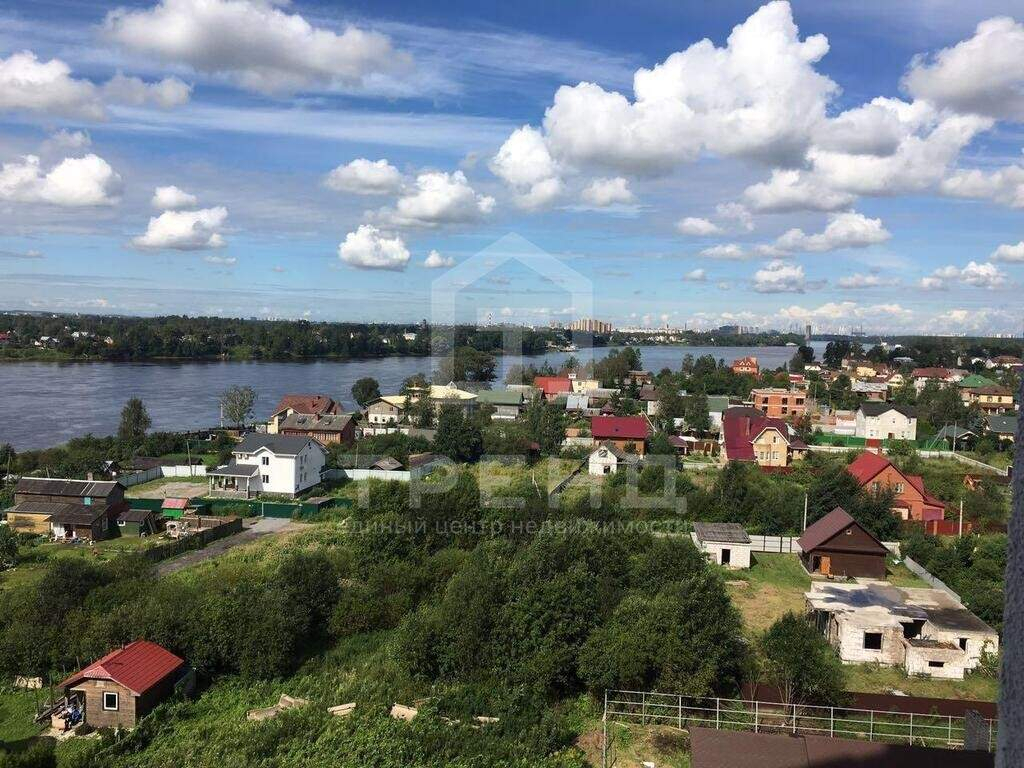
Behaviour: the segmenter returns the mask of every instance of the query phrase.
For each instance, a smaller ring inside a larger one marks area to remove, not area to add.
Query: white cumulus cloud
[[[775,241],[775,247],[783,251],[792,252],[824,252],[848,248],[861,248],[885,242],[891,238],[891,234],[884,228],[881,219],[870,219],[857,212],[846,212],[830,215],[828,224],[823,232],[810,235],[805,234],[801,229],[795,228],[786,232]]]
[[[102,86],[102,93],[107,101],[135,106],[153,105],[163,109],[170,109],[187,103],[191,98],[192,87],[175,77],[168,77],[153,83],[147,83],[137,77],[131,77],[118,73]]]
[[[226,222],[229,211],[223,206],[217,207],[192,211],[165,211],[158,216],[150,218],[146,232],[131,241],[134,246],[141,249],[193,251],[223,248],[227,244],[220,231]]]
[[[961,268],[954,265],[949,265],[937,269],[930,275],[923,277],[919,284],[923,290],[945,290],[952,284],[957,283],[968,286],[990,289],[1001,287],[1007,283],[1007,275],[998,268],[995,264],[970,261],[966,266]]]
[[[913,96],[959,112],[970,112],[1001,119],[1024,120],[1024,25],[1009,17],[996,17],[978,23],[974,36],[937,52],[933,56],[916,58],[904,78],[904,85]]]
[[[697,255],[706,258],[725,260],[742,260],[753,257],[738,244],[732,243],[711,246],[700,251]]]
[[[489,163],[490,170],[513,189],[516,205],[528,209],[540,208],[554,201],[564,191],[559,164],[554,160],[540,131],[530,126],[522,126],[509,136]]]
[[[345,165],[339,165],[328,174],[324,182],[327,187],[335,191],[366,195],[378,195],[395,193],[400,189],[402,182],[402,173],[385,159],[373,161],[363,158],[358,158]]]
[[[198,198],[194,195],[187,192],[174,185],[156,187],[151,202],[151,207],[158,210],[175,210],[195,207],[198,203]]]
[[[691,271],[684,275],[683,280],[687,282],[706,282],[708,278],[707,277],[706,270],[699,268]]]
[[[1020,263],[1024,263],[1024,240],[1015,244],[1003,244],[997,247],[990,257],[992,261],[996,261]]]
[[[493,210],[495,202],[493,197],[477,194],[462,171],[449,172],[429,171],[418,175],[414,186],[403,194],[397,201],[394,210],[386,209],[381,212],[383,220],[396,226],[419,226],[430,227],[446,224],[455,224],[475,221],[488,214]]]
[[[123,184],[121,178],[106,161],[93,153],[79,158],[65,158],[44,174],[39,157],[32,155],[25,156],[20,162],[4,163],[0,170],[0,200],[24,203],[44,203],[62,207],[76,207],[112,205],[119,201]]]
[[[348,233],[338,249],[339,259],[356,268],[368,269],[400,271],[405,269],[410,259],[410,254],[402,238],[398,235],[388,236],[374,226],[365,224],[359,226],[356,231]]]
[[[753,280],[755,292],[763,293],[803,293],[806,288],[805,274],[802,266],[781,260],[773,260],[763,268],[755,272]]]
[[[879,288],[892,286],[897,284],[896,280],[885,278],[877,274],[871,273],[867,274],[861,273],[857,273],[849,275],[842,276],[835,282],[840,288],[856,290],[863,289]]]
[[[680,233],[686,235],[703,237],[722,233],[721,227],[706,218],[694,217],[686,217],[677,222],[676,228]]]
[[[751,208],[757,212],[780,213],[806,210],[833,211],[848,207],[855,199],[850,193],[832,190],[817,180],[807,178],[803,172],[795,170],[774,169],[769,180],[752,185],[744,191],[744,196]]]
[[[636,199],[629,188],[628,180],[622,177],[596,179],[582,191],[582,199],[591,205],[599,207],[605,207],[615,204],[630,204]]]
[[[275,94],[312,89],[353,89],[365,87],[377,77],[403,73],[411,67],[410,56],[394,49],[388,36],[351,25],[338,33],[326,27],[313,26],[302,15],[285,12],[275,0],[163,0],[148,9],[119,8],[107,14],[102,27],[106,38],[133,52],[188,66],[199,72],[223,76],[252,91]]]
[[[942,181],[941,190],[946,195],[965,198],[986,199],[1015,208],[1024,208],[1024,165],[1013,164],[988,172],[978,169],[961,169],[953,172]]]
[[[455,266],[455,259],[450,256],[443,256],[436,250],[431,250],[428,254],[423,263],[424,267],[432,269],[449,268]]]

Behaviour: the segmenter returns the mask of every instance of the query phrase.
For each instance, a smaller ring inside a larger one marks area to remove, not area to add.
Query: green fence
[[[216,499],[198,497],[190,499],[190,506],[200,507],[202,513],[218,516],[235,515],[246,517],[260,516],[276,518],[297,519],[313,514],[326,507],[350,507],[352,502],[348,499],[332,498],[322,504],[303,502],[294,503],[224,498]],[[163,503],[162,499],[129,498],[130,506],[135,509],[143,509],[160,512]]]

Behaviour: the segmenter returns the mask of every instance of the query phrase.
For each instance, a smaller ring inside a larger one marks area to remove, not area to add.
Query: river
[[[396,392],[405,378],[430,368],[429,358],[393,357],[373,360],[289,362],[169,362],[135,363],[89,362],[66,363],[22,362],[0,363],[0,444],[10,443],[18,450],[52,447],[84,434],[107,435],[116,432],[121,408],[127,399],[136,395],[144,401],[156,432],[210,427],[219,422],[218,394],[232,385],[251,385],[258,393],[256,417],[263,420],[284,393],[306,392],[330,394],[350,408],[354,406],[350,388],[357,379],[370,376],[378,380],[383,393]],[[789,361],[795,350],[791,347],[715,347],[641,346],[644,368],[657,372],[666,366],[677,371],[685,355],[709,355],[729,361],[747,355],[756,356],[763,367],[775,368]],[[569,356],[566,352],[526,357],[499,357],[499,383],[511,365],[525,362],[540,366],[545,359],[556,367]],[[607,354],[610,348],[592,349],[595,360]],[[574,355],[586,362],[592,350],[581,350]],[[822,354],[825,342],[813,342],[818,357]]]

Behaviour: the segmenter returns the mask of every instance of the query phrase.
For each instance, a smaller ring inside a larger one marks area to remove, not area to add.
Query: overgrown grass
[[[45,695],[43,691],[35,692],[0,688],[0,754],[3,747],[16,747],[20,744],[40,734],[44,730],[43,726],[34,722],[36,694],[41,698]]]
[[[897,690],[909,695],[928,697],[993,701],[998,700],[998,679],[978,673],[969,674],[962,680],[947,680],[907,675],[901,668],[880,666],[869,664],[846,665],[847,681],[847,690],[870,693],[885,693]]]
[[[804,593],[809,590],[811,579],[801,565],[796,555],[786,554],[752,553],[752,567],[747,570],[723,570],[724,579],[735,584],[730,586],[730,596],[743,618],[746,629],[751,634],[763,631],[788,611],[802,613],[805,609]]]

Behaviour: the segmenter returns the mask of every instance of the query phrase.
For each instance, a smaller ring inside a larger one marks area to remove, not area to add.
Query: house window
[[[966,651],[968,650],[968,638],[964,637],[958,638],[958,644],[961,650]]]
[[[928,668],[944,668],[944,662],[942,661],[928,660]]]
[[[102,706],[105,711],[117,711],[119,704],[119,696],[117,692],[103,692]]]
[[[863,639],[863,646],[865,650],[882,650],[882,634],[878,632],[865,632]]]
[[[267,484],[269,484],[270,480],[269,475],[262,475],[261,480],[262,478],[262,483]]]
[[[905,484],[901,482],[896,484],[896,490],[898,494],[902,494],[904,492],[905,488]]]
[[[269,466],[270,462],[270,458],[267,456],[263,456],[261,462],[263,466]]]

